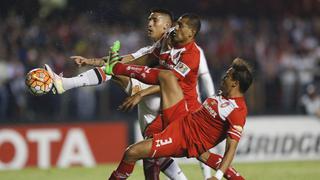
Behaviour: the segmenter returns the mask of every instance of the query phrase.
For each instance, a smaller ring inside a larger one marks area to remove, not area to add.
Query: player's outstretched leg
[[[53,71],[49,65],[45,64],[45,68],[48,72],[53,81],[54,86],[56,93],[61,94],[68,90],[75,88],[89,86],[93,86],[101,84],[103,82],[107,81],[112,78],[111,77],[106,75],[105,74],[102,68],[99,67],[91,69],[87,71],[82,73],[77,76],[69,78],[62,77],[62,75],[58,75]]]
[[[115,180],[126,179],[129,177],[133,170],[136,162],[137,161],[144,158],[149,158],[152,146],[152,140],[154,139],[148,139],[139,142],[135,144],[128,147],[125,152],[123,158],[118,167],[111,175],[109,178],[111,180]]]
[[[184,98],[183,93],[177,81],[177,79],[173,72],[169,70],[162,70],[154,68],[150,68],[145,66],[133,65],[128,64],[116,63],[117,64],[112,64],[112,69],[108,69],[108,73],[112,75],[122,75],[137,79],[142,82],[147,84],[158,85],[160,84],[161,88],[161,100],[162,109],[166,109],[176,104]]]

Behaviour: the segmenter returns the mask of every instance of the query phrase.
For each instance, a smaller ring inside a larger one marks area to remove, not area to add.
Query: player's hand
[[[79,67],[84,66],[90,64],[89,59],[86,58],[81,56],[72,56],[70,57]]]
[[[130,111],[141,101],[142,97],[143,96],[139,93],[136,93],[136,94],[126,98],[122,104],[120,105],[118,109],[124,111],[128,111],[128,110]]]

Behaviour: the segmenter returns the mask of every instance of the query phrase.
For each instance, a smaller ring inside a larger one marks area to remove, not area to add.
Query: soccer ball
[[[43,95],[47,93],[51,90],[53,86],[53,82],[51,78],[46,70],[41,68],[37,68],[28,72],[26,76],[25,83],[32,95],[40,96]]]

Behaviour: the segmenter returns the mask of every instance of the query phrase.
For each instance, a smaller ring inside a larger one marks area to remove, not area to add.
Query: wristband
[[[221,180],[223,177],[224,174],[219,168],[216,172],[215,176],[213,177],[215,177],[219,180]]]

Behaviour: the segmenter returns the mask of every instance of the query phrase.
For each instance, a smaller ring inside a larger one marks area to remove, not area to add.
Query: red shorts
[[[161,116],[159,114],[154,121],[147,126],[143,134],[145,138],[146,137],[153,137],[153,135],[161,132],[173,121],[179,118],[179,117],[183,117],[187,115],[188,112],[187,112],[185,100],[183,99],[173,106],[167,109],[163,110],[163,112]]]
[[[154,134],[162,132],[163,128],[164,130],[162,120],[160,115],[158,115],[155,120],[152,121],[146,128],[143,134],[144,137],[153,137]]]
[[[177,103],[169,108],[165,109],[162,111],[162,115],[163,127],[165,128],[171,123],[179,119],[183,119],[188,113],[187,109],[187,105],[185,99],[183,99]]]
[[[173,106],[163,111],[163,123],[167,126],[165,130],[158,134],[154,134],[153,139],[151,151],[149,157],[153,158],[174,156],[175,157],[182,157],[187,155],[187,151],[184,132],[182,126],[182,122],[188,114],[186,107],[184,99],[179,102]]]

